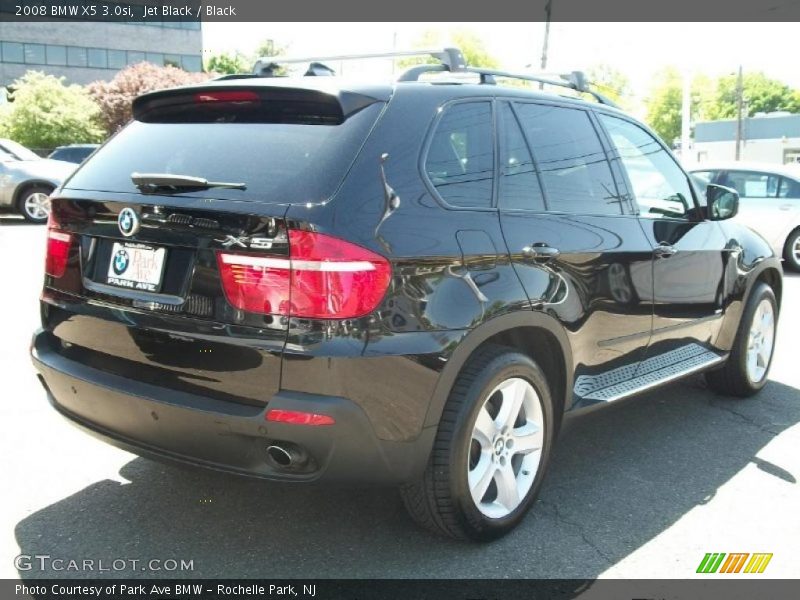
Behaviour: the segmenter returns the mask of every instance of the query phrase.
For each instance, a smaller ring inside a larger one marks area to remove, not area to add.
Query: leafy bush
[[[26,146],[34,148],[49,148],[72,143],[92,143],[102,141],[105,134],[99,122],[100,110],[83,87],[76,85],[65,85],[63,79],[35,71],[29,71],[13,84],[12,102],[5,106],[0,117],[0,135],[10,138]]]
[[[89,84],[88,92],[101,108],[101,121],[109,134],[113,134],[127,123],[132,117],[131,108],[133,99],[144,93],[166,88],[207,81],[213,75],[206,73],[190,73],[171,66],[162,67],[143,62],[129,66],[122,70],[109,82],[99,81]]]

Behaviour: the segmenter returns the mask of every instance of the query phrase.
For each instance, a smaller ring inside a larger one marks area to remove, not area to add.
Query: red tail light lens
[[[65,274],[70,249],[72,244],[72,235],[57,229],[58,225],[51,213],[51,215],[48,220],[46,256],[45,265],[45,270],[47,274],[58,279]]]
[[[335,419],[328,415],[296,411],[276,409],[272,409],[267,412],[266,416],[266,420],[276,422],[304,425],[318,426],[335,424]]]
[[[218,266],[225,294],[229,303],[239,309],[255,313],[287,315],[289,306],[290,276],[290,259],[276,258],[260,255],[225,253],[220,251],[217,255]]]
[[[260,255],[218,252],[218,264],[226,296],[233,306],[247,311],[310,318],[340,319],[360,317],[370,313],[378,306],[390,283],[391,267],[385,258],[361,247],[324,234],[305,231],[289,230],[290,258],[272,257]]]
[[[259,102],[259,97],[256,92],[243,90],[218,90],[199,93],[194,95],[194,103],[208,103],[225,102],[243,103]]]

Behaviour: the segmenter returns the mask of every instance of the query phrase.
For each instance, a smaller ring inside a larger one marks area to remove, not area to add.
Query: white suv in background
[[[763,236],[771,245],[777,255],[783,257],[787,266],[796,271],[800,271],[800,165],[779,165],[743,161],[723,163],[704,163],[692,167],[687,170],[704,183],[714,183],[735,189],[740,195],[739,213],[734,219],[749,226]]]

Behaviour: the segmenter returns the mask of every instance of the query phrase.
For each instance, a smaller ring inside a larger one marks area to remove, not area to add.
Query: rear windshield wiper
[[[131,179],[136,186],[143,192],[148,193],[154,193],[160,191],[171,191],[202,190],[214,188],[219,188],[238,189],[242,190],[246,189],[246,183],[226,182],[212,182],[200,177],[165,173],[134,173],[131,174]]]

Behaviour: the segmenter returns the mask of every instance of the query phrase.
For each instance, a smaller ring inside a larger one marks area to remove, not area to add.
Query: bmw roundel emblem
[[[129,264],[129,258],[128,253],[124,249],[120,249],[115,255],[113,259],[113,269],[115,274],[119,275],[123,274],[126,270]]]
[[[123,236],[129,237],[135,234],[139,230],[140,224],[139,218],[135,211],[131,207],[126,207],[119,212],[118,219],[118,227]]]

